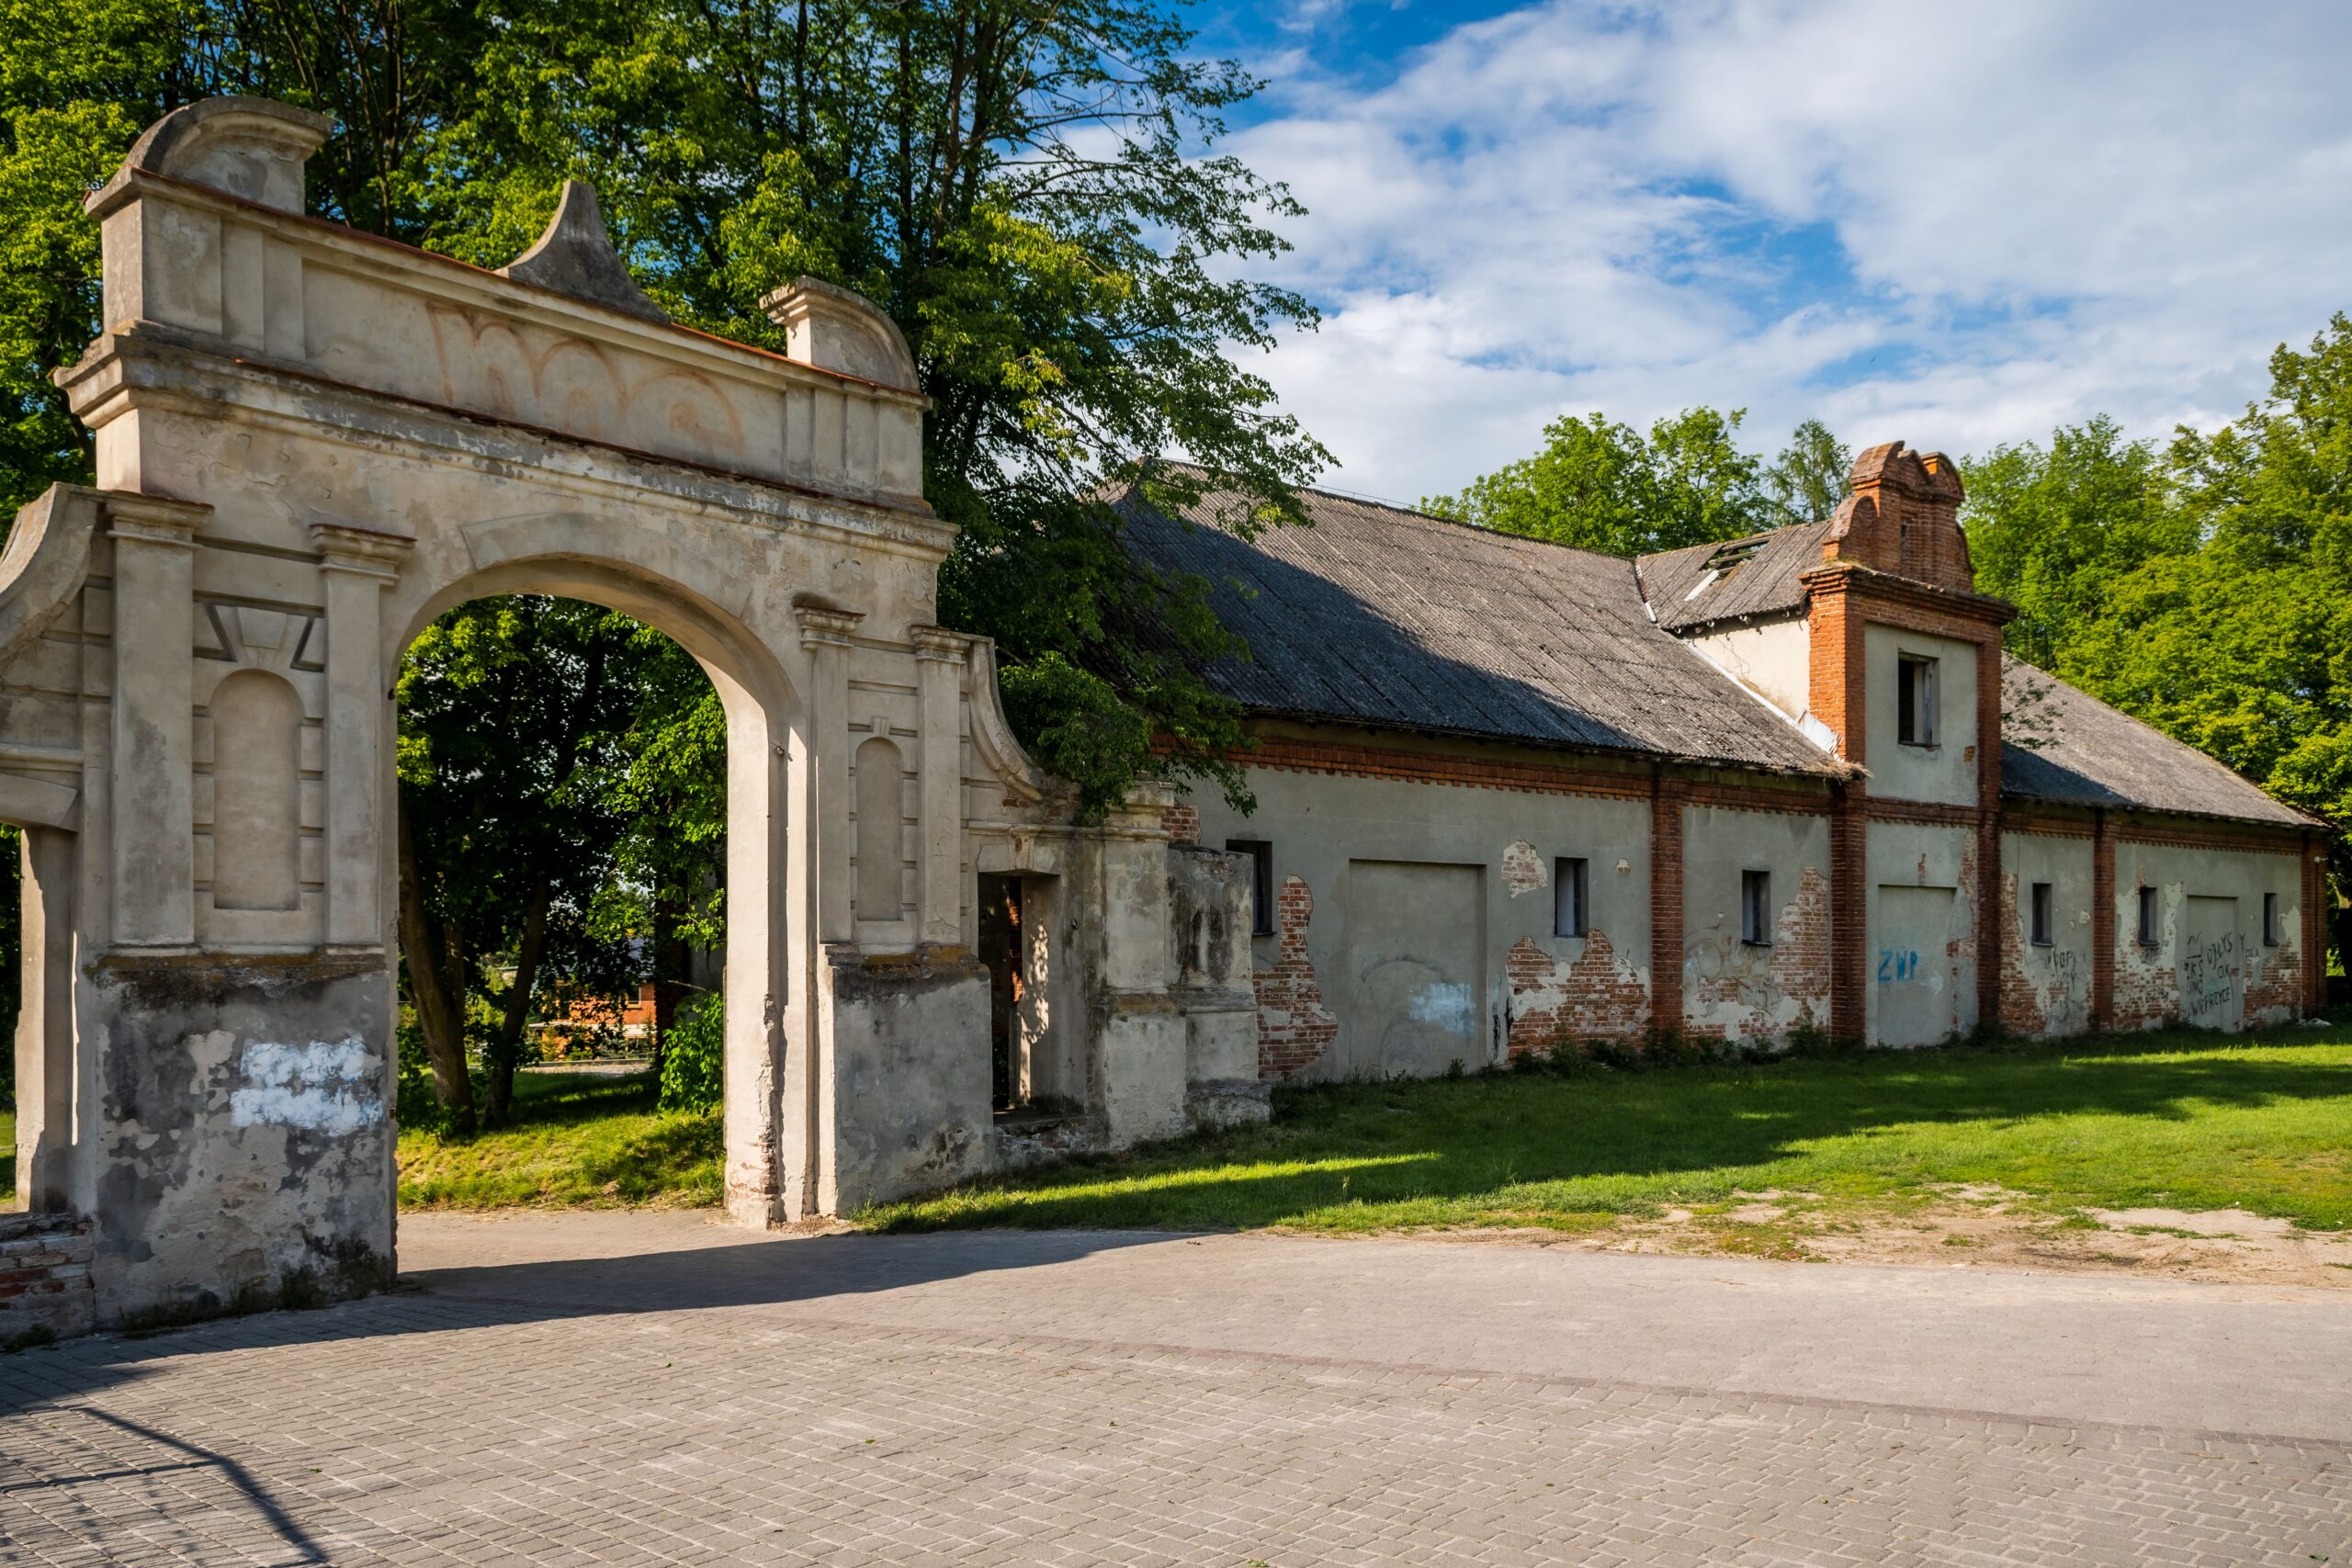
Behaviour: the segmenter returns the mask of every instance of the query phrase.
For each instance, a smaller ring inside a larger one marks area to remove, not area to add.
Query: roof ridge
[[[1532,535],[1518,534],[1458,518],[1448,517],[1366,494],[1336,490],[1328,486],[1304,484],[1293,487],[1303,493],[1321,496],[1389,513],[1401,517],[1476,532],[1491,538],[1529,544],[1606,561],[1631,563],[1645,558],[1618,555]],[[1179,459],[1159,458],[1154,460],[1167,467],[1183,468],[1205,475],[1207,470],[1198,463]]]

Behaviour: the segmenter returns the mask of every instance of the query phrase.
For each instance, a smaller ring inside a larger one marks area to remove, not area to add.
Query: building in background
[[[1173,835],[1250,857],[1261,1072],[1268,1077],[1326,1078],[1478,1067],[1567,1041],[1651,1033],[1776,1043],[1802,1031],[1890,1044],[1936,1043],[1988,1024],[2037,1036],[2181,1020],[2219,1029],[2284,1021],[2315,1002],[2324,967],[2318,825],[2209,758],[2001,653],[2007,604],[1975,592],[1951,460],[1891,443],[1859,457],[1852,496],[1829,521],[1627,561],[1319,491],[1308,496],[1314,524],[1243,541],[1218,525],[1239,498],[1211,493],[1182,519],[1124,502],[1133,547],[1156,567],[1204,574],[1252,658],[1214,667],[1210,682],[1250,714],[1252,815],[1199,795],[1170,813]]]

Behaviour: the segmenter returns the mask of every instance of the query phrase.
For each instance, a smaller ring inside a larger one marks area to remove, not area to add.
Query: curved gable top
[[[919,387],[916,365],[897,322],[870,300],[854,291],[805,276],[763,298],[762,310],[786,332],[788,353],[795,359],[886,386],[911,391]]]
[[[131,146],[116,178],[135,168],[220,190],[269,208],[300,214],[305,208],[305,163],[328,139],[333,122],[311,111],[260,97],[222,96],[186,106],[155,121]]]

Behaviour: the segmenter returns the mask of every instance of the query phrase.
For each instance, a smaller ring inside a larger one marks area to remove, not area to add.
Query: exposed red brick
[[[1759,1042],[1784,1037],[1793,1028],[1821,1029],[1828,1022],[1833,1001],[1833,919],[1830,880],[1815,868],[1806,867],[1795,895],[1776,913],[1770,955],[1759,965],[1729,967],[1722,973],[1698,980],[1694,998],[1706,1009],[1727,1007],[1741,1010],[1736,1024],[1685,1023],[1683,1032],[1695,1037]]]
[[[1843,560],[1946,588],[1973,592],[1974,582],[1966,542],[1956,515],[1964,492],[1955,465],[1940,453],[1917,454],[1899,441],[1871,448],[1859,455],[1850,475],[1850,493],[1837,510],[1822,552],[1826,560]]]
[[[1259,1075],[1261,1080],[1288,1079],[1320,1059],[1336,1038],[1339,1021],[1325,1005],[1308,950],[1306,933],[1315,900],[1303,878],[1288,875],[1277,895],[1278,956],[1272,968],[1254,971],[1252,980],[1259,1010]]]
[[[1162,824],[1173,844],[1199,844],[1202,826],[1199,811],[1192,804],[1181,802],[1164,808],[1162,815]]]
[[[1571,962],[1563,964],[1531,938],[1523,938],[1507,953],[1505,966],[1510,990],[1508,1048],[1511,1057],[1547,1051],[1564,1041],[1642,1038],[1648,1031],[1650,1000],[1648,986],[1631,965],[1621,964],[1605,932],[1595,929],[1583,941],[1583,951]]]
[[[1684,810],[1689,788],[1683,782],[1666,775],[1661,769],[1651,779],[1650,892],[1651,936],[1651,1017],[1654,1027],[1662,1033],[1679,1032],[1684,1025],[1682,955],[1685,944],[1684,877]]]

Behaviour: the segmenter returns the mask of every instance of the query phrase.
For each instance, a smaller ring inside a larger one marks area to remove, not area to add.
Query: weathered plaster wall
[[[2213,1029],[2289,1022],[2297,1014],[2296,987],[2302,960],[2300,866],[2293,852],[2260,853],[2239,850],[2140,842],[2125,838],[2116,845],[2116,1026],[2124,1029],[2154,1027],[2175,1020]],[[2137,940],[2140,887],[2158,890],[2159,929],[2154,945],[2143,947]],[[2193,914],[2212,905],[2191,906],[2189,899],[2233,901],[2225,929],[2197,932]],[[2278,945],[2265,944],[2261,927],[2262,897],[2276,894],[2280,913]]]
[[[2041,1039],[2086,1032],[2092,1021],[2095,925],[2094,841],[2089,836],[2008,832],[2002,835],[2004,910],[2002,919],[2001,1028],[2006,1032]],[[2052,941],[2045,946],[2031,942],[2031,887],[2041,882],[2052,886]]]
[[[1264,1120],[1271,1111],[1266,1085],[1259,1071],[1258,1004],[1252,988],[1250,928],[1250,860],[1186,842],[1170,846],[1167,858],[1169,878],[1170,992],[1186,1028],[1185,1102],[1187,1123],[1195,1128]]]
[[[1874,820],[1869,827],[1866,861],[1869,929],[1866,1017],[1871,1039],[1883,1044],[1938,1044],[1974,1030],[1979,1017],[1976,919],[1978,891],[1977,835],[1973,828]]]
[[[1639,1036],[1647,1027],[1649,924],[1648,801],[1255,767],[1248,774],[1259,808],[1246,818],[1204,790],[1188,799],[1202,843],[1215,848],[1243,840],[1271,842],[1277,905],[1274,932],[1250,941],[1264,1076],[1324,1080],[1378,1071],[1398,1005],[1382,988],[1386,976],[1410,976],[1427,998],[1466,986],[1473,1014],[1465,1065],[1475,1068],[1550,1043],[1562,1031],[1576,1038]],[[1394,875],[1393,867],[1466,868],[1477,872],[1476,956],[1468,974],[1453,951],[1419,955],[1381,953],[1389,969],[1368,976],[1361,930],[1372,911],[1357,912],[1351,882]],[[1554,862],[1577,856],[1589,862],[1589,936],[1554,935]],[[1645,774],[1626,774],[1626,788],[1642,787]]]
[[[1871,622],[1864,630],[1866,720],[1871,795],[1876,798],[1928,801],[1955,805],[1976,805],[1979,788],[1976,757],[1977,701],[1976,646],[1972,643],[1925,635]],[[1922,747],[1899,743],[1898,661],[1905,653],[1938,660],[1938,724],[1935,746]]]
[[[820,1089],[820,1128],[832,1141],[818,1150],[818,1190],[822,1213],[837,1213],[959,1180],[986,1168],[989,1152],[989,981],[985,969],[963,953],[868,955],[836,950],[821,972],[820,1016],[832,1049],[834,1070]]]
[[[104,1318],[141,1313],[204,1312],[269,1300],[290,1284],[333,1295],[387,1284],[393,1260],[390,976],[364,961],[339,976],[319,961],[234,963],[202,957],[106,961],[82,979],[82,1027],[104,1032],[105,1050],[86,1053],[96,1148],[79,1167],[75,1207],[97,1222],[94,1278]]]
[[[1807,621],[1801,615],[1772,621],[1724,626],[1684,637],[1685,643],[1790,718],[1802,724],[1809,717],[1811,696],[1811,637]],[[1826,744],[1826,729],[1817,737]]]
[[[1690,1036],[1761,1043],[1782,1041],[1793,1028],[1826,1028],[1829,1000],[1829,824],[1825,817],[1695,805],[1686,809],[1684,826],[1684,1032]],[[1742,941],[1742,873],[1749,869],[1769,872],[1774,917],[1771,942],[1758,946]]]

